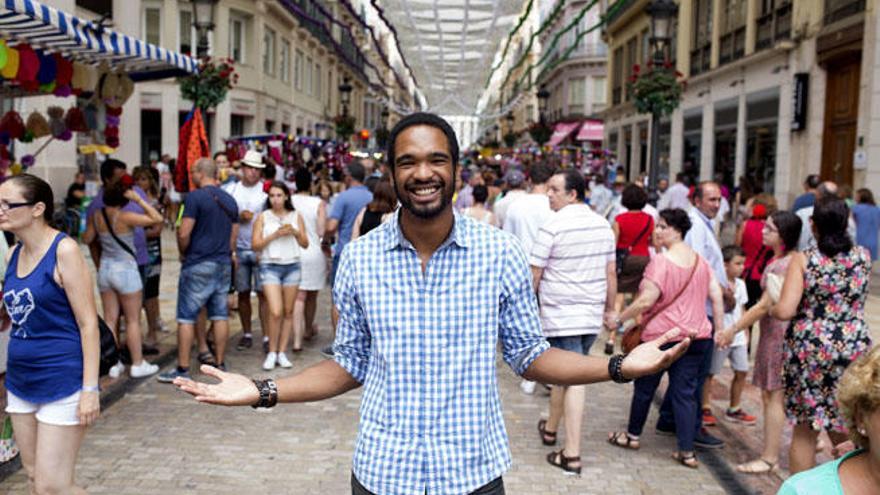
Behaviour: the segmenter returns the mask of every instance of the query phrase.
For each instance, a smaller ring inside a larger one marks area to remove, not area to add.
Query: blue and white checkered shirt
[[[398,216],[347,246],[342,255],[333,292],[340,315],[334,349],[336,361],[365,387],[360,414],[361,422],[353,464],[354,475],[371,492],[383,494],[466,494],[497,478],[512,465],[501,409],[496,372],[496,344],[500,338],[504,360],[520,375],[549,347],[542,335],[526,254],[511,235],[456,213],[451,235],[433,254],[423,274],[416,250],[399,229]]]

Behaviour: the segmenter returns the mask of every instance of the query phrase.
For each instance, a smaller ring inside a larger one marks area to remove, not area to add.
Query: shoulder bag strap
[[[671,306],[680,297],[691,282],[699,265],[700,259],[699,255],[695,253],[696,259],[694,264],[686,281],[685,282],[671,299],[659,309],[650,316],[645,322],[640,325],[644,329],[651,320]]]
[[[207,191],[218,205],[221,208],[232,223],[236,223],[236,218],[234,214],[220,201],[216,194],[212,191]]]
[[[105,208],[101,208],[101,212],[107,227],[108,231],[114,240],[130,255],[137,260],[137,256],[130,246],[126,244],[118,237],[114,231],[110,220]]]
[[[653,221],[652,217],[646,214],[648,217],[648,219],[645,226],[635,239],[627,249],[632,250],[638,243],[647,232],[649,229]]]

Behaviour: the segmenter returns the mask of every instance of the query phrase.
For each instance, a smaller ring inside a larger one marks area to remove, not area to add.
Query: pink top
[[[698,255],[698,267],[689,283],[688,278],[693,266],[681,267],[670,260],[663,254],[652,257],[644,272],[642,285],[649,281],[660,289],[661,295],[652,308],[645,312],[642,318],[645,322],[658,309],[666,305],[678,292],[683,285],[688,283],[688,287],[683,291],[676,301],[651,320],[642,332],[641,341],[654,340],[676,326],[683,331],[676,340],[683,340],[692,330],[697,332],[696,339],[710,339],[712,328],[707,316],[706,308],[712,272],[704,258]]]

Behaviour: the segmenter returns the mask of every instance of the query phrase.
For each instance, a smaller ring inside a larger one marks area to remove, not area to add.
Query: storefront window
[[[733,99],[717,103],[715,109],[715,152],[713,180],[725,185],[730,189],[734,187],[735,175],[736,145],[736,135],[738,112],[737,100]]]
[[[773,194],[774,190],[779,100],[778,89],[749,95],[747,99],[747,116],[746,133],[747,137],[746,166],[744,181],[744,186],[750,188],[756,193],[762,192]]]
[[[690,179],[691,183],[695,183],[700,174],[701,152],[702,108],[697,108],[690,112],[685,111],[684,123],[683,142],[682,165],[682,172],[686,174]]]

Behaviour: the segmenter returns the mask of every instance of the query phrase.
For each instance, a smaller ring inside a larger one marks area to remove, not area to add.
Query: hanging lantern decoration
[[[28,132],[35,138],[42,138],[51,135],[51,128],[46,118],[40,113],[34,110],[28,117],[26,123],[26,132]]]

